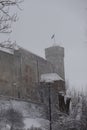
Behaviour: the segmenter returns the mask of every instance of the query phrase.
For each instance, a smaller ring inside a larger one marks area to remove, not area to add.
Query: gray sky
[[[22,5],[23,11],[19,13],[18,14],[20,19],[19,20],[15,25],[14,23],[13,32],[10,36],[12,40],[16,40],[19,45],[43,57],[44,57],[44,49],[47,47],[52,46],[53,42],[51,39],[52,34],[56,33],[55,34],[56,43],[65,47],[65,65],[66,79],[68,79],[71,85],[78,86],[83,86],[87,84],[87,47],[86,38],[87,18],[86,20],[87,14],[86,10],[87,6],[87,0],[25,0],[23,4]]]

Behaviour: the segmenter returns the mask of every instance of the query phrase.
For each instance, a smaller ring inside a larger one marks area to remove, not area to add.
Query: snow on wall
[[[0,47],[0,50],[7,53],[12,54],[14,54],[14,51],[12,49],[4,48]]]
[[[51,83],[55,81],[64,80],[56,73],[45,73],[47,74],[42,74],[41,77],[40,82],[44,82],[48,83],[51,82]]]

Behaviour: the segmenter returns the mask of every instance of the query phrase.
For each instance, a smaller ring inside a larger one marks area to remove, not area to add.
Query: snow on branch
[[[15,13],[11,14],[10,9],[12,6],[16,6],[17,8],[21,10],[20,6],[19,6],[22,1],[23,3],[23,0],[0,0],[0,33],[11,33],[12,32],[11,28],[12,22],[18,21],[17,20],[17,14]]]

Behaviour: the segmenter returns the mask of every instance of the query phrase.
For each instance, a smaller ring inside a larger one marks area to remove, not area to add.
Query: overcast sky
[[[65,49],[65,67],[66,79],[69,80],[70,84],[76,86],[74,87],[81,86],[85,86],[87,83],[87,47],[86,38],[87,18],[86,20],[87,14],[86,10],[87,6],[87,0],[25,0],[23,4],[22,5],[23,11],[22,11],[18,13],[19,17],[19,21],[15,24],[13,28],[13,32],[10,36],[12,40],[16,40],[19,45],[43,57],[44,57],[44,49],[47,47],[52,46],[53,42],[51,39],[52,34],[56,33],[55,34],[56,44],[63,46]]]

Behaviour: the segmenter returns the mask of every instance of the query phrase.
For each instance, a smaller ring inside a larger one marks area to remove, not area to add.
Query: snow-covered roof
[[[0,50],[7,53],[12,54],[14,54],[14,50],[19,50],[20,47],[15,43],[10,44],[12,43],[7,43],[8,41],[4,43],[1,43],[0,46]]]
[[[0,47],[0,50],[7,53],[12,54],[14,54],[14,51],[11,49]]]
[[[47,74],[42,74],[40,79],[40,83],[41,82],[51,83],[49,82],[53,83],[55,81],[64,80],[56,73],[45,73]]]

